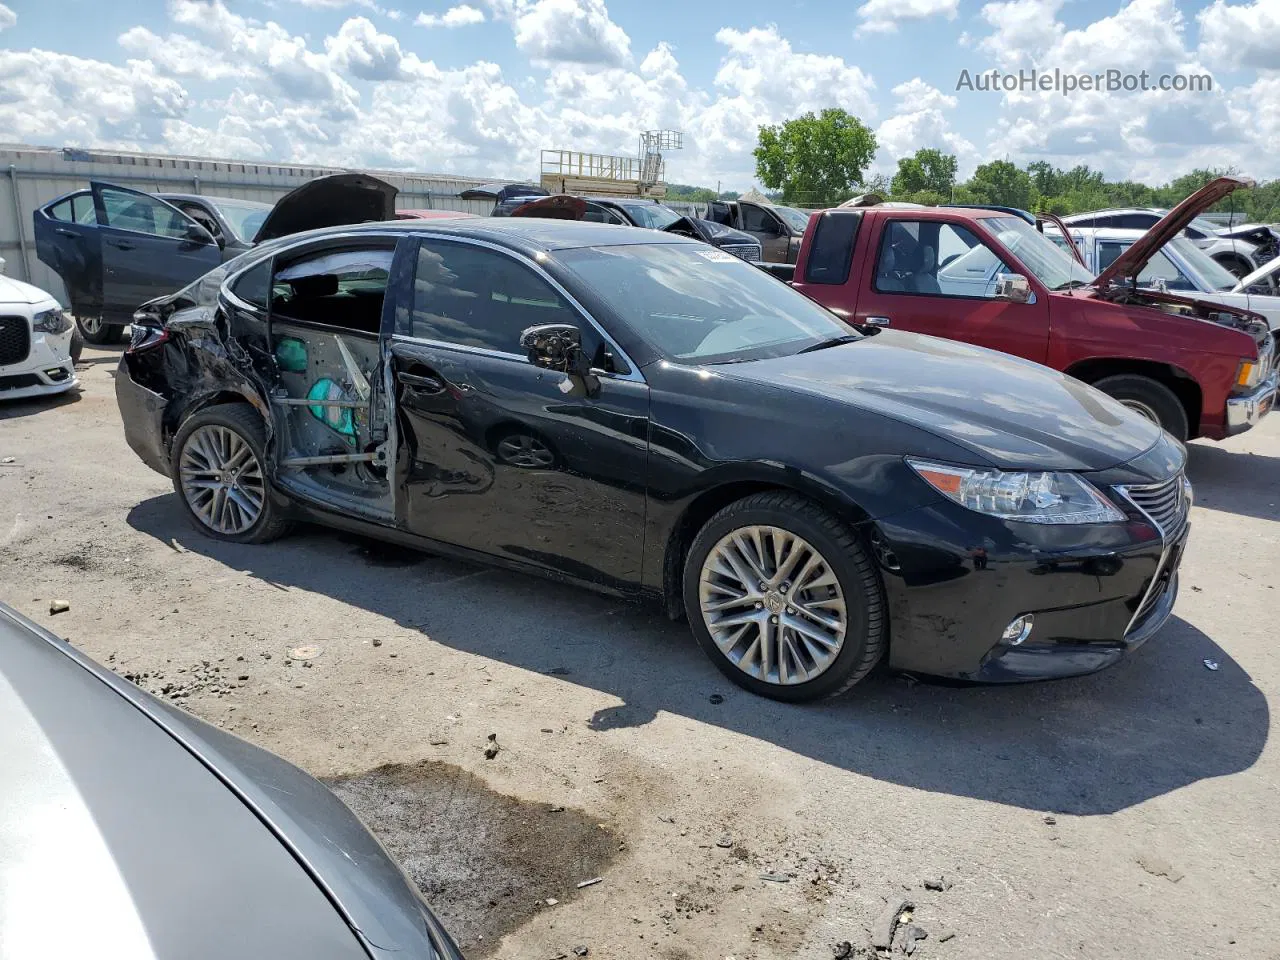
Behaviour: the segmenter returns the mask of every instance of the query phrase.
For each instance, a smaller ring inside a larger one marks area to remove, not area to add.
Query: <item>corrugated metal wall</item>
[[[106,181],[145,191],[189,192],[270,202],[317,176],[349,171],[341,168],[228,161],[147,154],[17,146],[0,148],[0,256],[7,260],[6,275],[30,282],[66,301],[60,278],[36,259],[33,236],[32,213],[38,207],[63,194],[87,187],[90,179]],[[467,177],[364,170],[393,184],[399,189],[398,209],[445,209],[487,215],[492,207],[491,201],[467,201],[457,197],[460,191],[487,181]]]

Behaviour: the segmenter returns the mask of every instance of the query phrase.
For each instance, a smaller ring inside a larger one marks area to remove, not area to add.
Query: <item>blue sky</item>
[[[755,128],[827,106],[843,106],[874,128],[881,146],[874,168],[891,173],[897,157],[929,145],[959,155],[962,175],[990,159],[1090,164],[1110,174],[1159,182],[1197,165],[1232,166],[1261,179],[1280,175],[1280,0],[1189,2],[1171,0],[863,0],[851,4],[593,0],[161,0],[104,4],[99,0],[0,0],[0,141],[125,148],[251,159],[329,163],[479,175],[536,176],[542,147],[631,154],[639,130],[667,126],[685,131],[686,150],[668,157],[668,179],[744,189],[753,183]],[[961,71],[1021,69],[1199,74],[1213,78],[1208,92],[975,92],[955,89]]]

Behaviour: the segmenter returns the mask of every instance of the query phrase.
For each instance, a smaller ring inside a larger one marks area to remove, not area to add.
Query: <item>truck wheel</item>
[[[260,415],[248,404],[232,403],[205,408],[186,420],[173,440],[170,468],[173,485],[191,522],[203,534],[221,540],[246,543],[263,543],[285,535],[292,523],[280,514],[269,493],[265,465],[265,433]]]
[[[699,531],[690,548],[684,568],[683,589],[685,611],[697,640],[719,669],[744,689],[774,699],[798,703],[843,693],[868,674],[887,649],[888,631],[884,597],[874,564],[854,531],[819,506],[792,493],[770,492],[751,496],[723,508]]]
[[[125,325],[104,323],[99,317],[81,317],[77,316],[75,320],[78,329],[86,342],[97,345],[111,345],[121,342],[124,338]]]
[[[1165,385],[1146,376],[1131,374],[1106,377],[1092,384],[1095,388],[1117,400],[1128,408],[1159,425],[1181,442],[1185,442],[1190,434],[1186,410],[1177,396]]]

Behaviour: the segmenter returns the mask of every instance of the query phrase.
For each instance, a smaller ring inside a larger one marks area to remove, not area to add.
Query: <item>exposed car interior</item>
[[[276,396],[280,483],[310,497],[378,517],[390,516],[392,504],[386,469],[388,432],[384,390],[381,382],[378,335],[394,247],[390,240],[381,243],[310,252],[297,259],[273,263],[270,281],[270,341],[279,381]],[[236,290],[245,299],[256,294]]]

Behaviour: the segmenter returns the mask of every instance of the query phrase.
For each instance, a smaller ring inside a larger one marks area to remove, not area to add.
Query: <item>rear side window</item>
[[[62,221],[86,224],[96,224],[96,214],[91,194],[86,191],[72,196],[48,208],[47,211],[52,218]]]
[[[74,217],[72,211],[72,200],[68,199],[62,202],[48,208],[47,213],[53,218],[62,221],[73,221]]]
[[[582,325],[577,315],[542,277],[510,256],[486,248],[465,244],[429,240],[421,242],[415,274],[413,306],[407,317],[398,311],[396,332],[411,337],[523,355],[519,344],[521,332],[531,326],[558,322]]]
[[[829,213],[820,217],[815,228],[803,279],[806,283],[841,285],[848,281],[854,245],[862,218],[862,213]]]
[[[392,245],[364,248],[346,248],[321,252],[282,266],[278,261],[272,281],[271,302],[273,318],[289,319],[371,333],[379,332],[386,288],[394,253]]]

